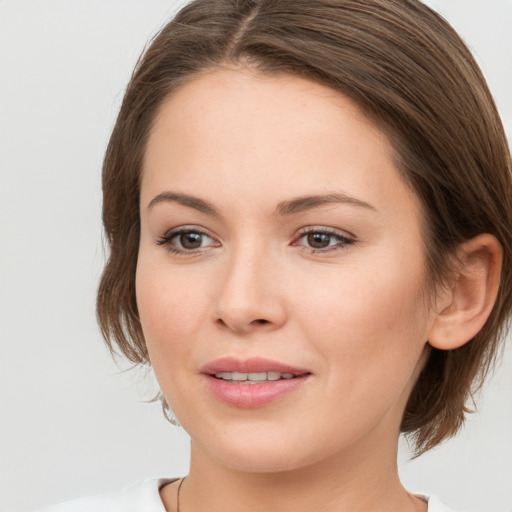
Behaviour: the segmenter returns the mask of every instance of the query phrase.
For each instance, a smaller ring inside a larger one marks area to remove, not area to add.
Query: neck
[[[396,443],[394,451],[384,445],[366,452],[366,456],[361,457],[365,447],[355,453],[335,454],[329,459],[297,469],[264,473],[252,473],[229,468],[208,456],[200,447],[192,443],[190,472],[182,489],[180,498],[181,512],[194,512],[202,509],[211,512],[226,512],[243,510],[249,512],[268,510],[279,512],[310,512],[321,508],[322,512],[352,512],[356,510],[363,512],[376,510],[394,512],[426,511],[427,507],[424,502],[406,492],[399,480],[396,461]],[[165,503],[175,503],[175,489],[164,499]]]

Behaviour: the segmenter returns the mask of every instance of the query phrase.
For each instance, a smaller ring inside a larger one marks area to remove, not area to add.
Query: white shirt
[[[160,488],[176,479],[165,478],[155,479],[147,479],[143,482],[129,487],[118,493],[99,496],[94,496],[84,497],[41,509],[37,512],[166,512],[159,492]],[[454,512],[434,497],[423,496],[420,496],[428,502],[428,512]]]

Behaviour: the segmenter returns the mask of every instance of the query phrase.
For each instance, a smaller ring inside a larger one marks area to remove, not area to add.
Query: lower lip
[[[264,406],[273,402],[281,397],[298,389],[308,378],[310,374],[288,379],[282,379],[274,381],[267,381],[255,384],[242,384],[234,383],[213,377],[209,375],[205,376],[208,389],[213,396],[220,401],[232,406],[242,408],[255,408]]]

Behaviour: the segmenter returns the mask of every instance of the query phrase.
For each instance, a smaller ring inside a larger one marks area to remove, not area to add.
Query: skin
[[[165,397],[181,424],[192,437],[191,468],[181,492],[181,511],[316,510],[321,502],[323,511],[399,511],[426,510],[426,502],[405,492],[397,476],[396,456],[400,422],[409,393],[428,354],[427,340],[443,304],[431,309],[425,299],[425,263],[421,240],[421,210],[417,199],[398,174],[389,141],[348,98],[321,85],[289,75],[267,75],[245,68],[219,68],[193,79],[163,102],[148,142],[141,186],[141,233],[136,282],[137,303],[151,361]],[[214,399],[206,389],[200,367],[223,356],[262,357],[310,370],[311,375],[299,389],[263,407],[241,410]],[[280,204],[298,198],[336,193],[357,201],[330,202],[291,213],[275,213]],[[169,231],[182,226],[207,233],[199,237],[201,248],[191,250],[180,249],[180,237],[169,238]],[[170,193],[197,197],[213,206],[218,213],[206,212],[158,195]],[[327,247],[313,251],[306,234],[324,229],[332,231]],[[160,492],[167,510],[175,510],[177,484],[170,484]]]

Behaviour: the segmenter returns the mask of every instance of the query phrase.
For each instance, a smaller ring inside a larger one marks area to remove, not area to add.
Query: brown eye
[[[202,247],[204,235],[202,233],[192,232],[185,232],[180,234],[176,237],[179,241],[179,244],[182,248],[191,250],[196,249]]]
[[[208,235],[200,229],[185,227],[182,227],[171,230],[155,241],[159,245],[164,247],[170,252],[174,254],[190,255],[198,253],[210,248],[220,247],[220,243]]]
[[[333,237],[332,235],[324,233],[318,232],[312,232],[307,234],[307,242],[310,247],[316,249],[320,249],[325,248],[329,246]]]
[[[327,228],[311,228],[308,230],[303,232],[299,239],[292,244],[302,246],[304,250],[308,250],[313,253],[324,253],[346,249],[351,244],[355,243],[355,239],[350,237],[345,236],[337,231],[334,231]]]

